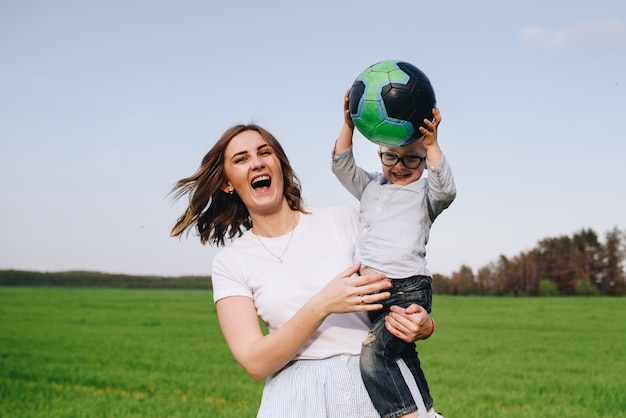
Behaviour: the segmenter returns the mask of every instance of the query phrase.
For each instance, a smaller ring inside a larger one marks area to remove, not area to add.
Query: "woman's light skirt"
[[[362,381],[359,366],[359,356],[343,354],[324,359],[306,360],[297,360],[290,363],[281,370],[268,378],[264,389],[260,408],[257,417],[262,418],[376,418],[380,417],[372,403]],[[412,377],[402,362],[401,367],[411,390],[418,400],[418,406],[423,405],[415,381],[406,377]]]

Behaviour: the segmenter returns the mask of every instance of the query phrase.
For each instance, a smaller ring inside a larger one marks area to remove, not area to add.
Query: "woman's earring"
[[[234,193],[234,189],[232,187],[228,189],[228,193],[232,195]]]

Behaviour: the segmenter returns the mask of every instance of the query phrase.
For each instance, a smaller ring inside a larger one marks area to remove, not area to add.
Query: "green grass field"
[[[252,381],[232,359],[219,330],[210,291],[80,289],[56,288],[18,288],[0,287],[0,417],[254,417],[263,384]],[[459,297],[435,295],[433,316],[437,322],[437,331],[430,340],[418,344],[421,359],[430,383],[436,406],[447,418],[468,417],[626,417],[626,298],[531,298]]]

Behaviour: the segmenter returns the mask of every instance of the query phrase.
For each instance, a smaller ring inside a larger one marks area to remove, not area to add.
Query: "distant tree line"
[[[605,234],[604,241],[599,240],[598,236],[592,229],[584,229],[570,236],[542,239],[534,249],[522,253],[512,258],[501,255],[497,260],[475,271],[464,265],[450,276],[435,275],[433,282],[434,293],[460,295],[537,295],[541,296],[572,295],[626,295],[626,276],[624,267],[626,256],[626,232],[614,228]]]
[[[188,276],[172,277],[113,274],[85,271],[47,272],[42,272],[11,270],[0,270],[0,285],[7,286],[55,286],[78,287],[123,288],[148,289],[211,289],[211,284],[210,276]]]
[[[475,272],[467,266],[462,266],[450,276],[435,274],[433,278],[433,291],[438,294],[467,295],[563,296],[576,295],[626,295],[626,274],[624,268],[626,257],[626,232],[615,228],[605,234],[604,240],[600,241],[597,234],[592,229],[584,229],[570,236],[542,239],[534,249],[521,253],[511,259],[503,255]],[[0,270],[0,286],[48,286],[177,289],[212,289],[210,276],[182,276],[178,277],[144,276],[83,271],[51,272],[41,272],[10,270]]]

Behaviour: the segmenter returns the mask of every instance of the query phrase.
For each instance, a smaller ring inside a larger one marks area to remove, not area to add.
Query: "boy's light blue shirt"
[[[457,194],[451,169],[443,155],[437,167],[427,161],[428,176],[404,186],[391,184],[381,173],[369,173],[356,165],[351,147],[347,150],[333,156],[332,170],[344,187],[360,201],[360,224],[356,244],[355,259],[364,265],[384,273],[391,278],[403,278],[419,275],[432,276],[426,265],[426,245],[428,241],[430,228],[436,217],[451,204]]]

